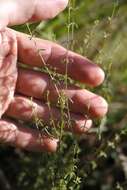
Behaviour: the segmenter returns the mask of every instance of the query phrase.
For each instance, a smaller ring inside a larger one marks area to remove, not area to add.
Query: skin
[[[17,84],[14,90],[15,95],[12,100],[6,112],[0,121],[0,142],[31,151],[46,151],[53,152],[57,150],[58,139],[54,139],[42,134],[40,139],[40,133],[36,130],[30,129],[23,126],[17,122],[12,122],[12,119],[17,119],[25,122],[29,122],[34,118],[34,114],[48,125],[49,125],[50,116],[52,115],[56,123],[61,119],[60,110],[55,105],[58,99],[58,91],[63,93],[69,98],[70,117],[74,122],[71,131],[75,133],[80,134],[87,132],[92,125],[92,118],[99,117],[103,117],[107,112],[108,106],[105,100],[101,97],[85,89],[81,89],[73,85],[71,85],[66,89],[65,85],[61,82],[59,84],[57,89],[56,89],[52,80],[47,74],[32,70],[33,67],[44,67],[45,63],[50,68],[55,69],[58,73],[65,74],[66,68],[63,60],[68,59],[68,75],[73,79],[92,86],[95,87],[101,84],[104,79],[104,71],[91,61],[84,57],[73,52],[67,50],[59,45],[49,41],[35,38],[31,40],[29,36],[12,30],[5,27],[25,23],[31,21],[37,21],[50,19],[54,17],[66,8],[69,0],[33,0],[29,1],[23,0],[0,0],[0,33],[6,30],[15,36],[18,49],[18,61],[30,66],[31,69],[21,69],[18,65],[18,73]],[[52,104],[50,111],[46,103],[47,101],[46,92],[50,93],[48,97]],[[33,101],[31,105],[30,97],[33,96]],[[70,130],[66,124],[65,130]],[[38,53],[39,49],[45,50]],[[7,49],[5,46],[4,50],[6,53]],[[10,46],[9,52],[12,51]],[[32,112],[34,107],[34,113]],[[0,88],[2,88],[1,84]]]

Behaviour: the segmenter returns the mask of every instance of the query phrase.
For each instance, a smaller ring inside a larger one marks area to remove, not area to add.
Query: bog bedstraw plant
[[[51,103],[49,99],[49,91],[47,91],[47,104],[50,111],[50,127],[46,124],[35,115],[34,115],[34,119],[35,125],[40,132],[40,138],[43,133],[51,137],[55,137],[60,139],[59,148],[56,154],[53,155],[47,154],[41,156],[47,157],[45,167],[42,171],[41,175],[45,178],[41,182],[43,189],[62,190],[70,190],[75,189],[77,190],[81,188],[81,183],[90,176],[90,173],[97,168],[98,162],[100,158],[107,158],[107,154],[106,152],[107,146],[103,145],[103,142],[101,145],[95,152],[94,159],[88,161],[86,167],[85,165],[84,170],[79,171],[80,165],[80,157],[81,149],[79,145],[80,138],[73,134],[73,135],[64,131],[65,125],[72,129],[73,122],[75,121],[71,121],[70,112],[68,103],[69,101],[63,92],[60,92],[58,87],[61,82],[65,85],[65,89],[67,89],[70,83],[75,84],[83,88],[87,87],[68,78],[68,65],[69,61],[67,55],[62,61],[61,59],[62,64],[66,64],[66,71],[64,76],[56,73],[54,69],[48,67],[45,62],[42,56],[41,52],[46,50],[41,49],[37,49],[36,42],[35,47],[42,61],[43,67],[39,70],[48,74],[51,80],[58,95],[58,100],[56,104],[60,109],[61,118],[56,125],[56,120],[52,114],[51,107]],[[76,46],[76,41],[75,32],[78,28],[78,25],[75,21],[75,17],[78,13],[78,9],[76,6],[76,1],[74,0],[69,1],[67,21],[66,28],[67,26],[67,33],[66,46],[67,50],[75,50]],[[93,50],[94,42],[96,45],[99,36],[95,37],[96,33],[100,29],[102,24],[100,20],[95,20],[92,27],[86,32],[85,37],[83,41],[84,45],[79,48],[80,52],[85,56]],[[94,60],[103,67],[103,60],[107,55],[107,60],[109,56],[105,52],[105,46],[106,42],[111,34],[110,28],[109,31],[103,31],[103,34],[101,34],[101,39],[99,39],[102,43],[100,47],[96,46],[94,50],[98,52]],[[101,120],[94,121],[96,128],[92,129],[89,133],[95,133],[100,143],[102,139],[102,135],[106,122],[106,118],[102,118]],[[109,94],[106,90],[108,83],[108,77],[102,87],[95,90],[88,87],[87,88],[93,91],[101,92],[106,98]],[[111,17],[107,17],[107,24],[109,21],[109,29],[116,10],[116,4],[115,2],[113,9]],[[108,76],[110,72],[111,62],[104,67],[105,70]],[[33,37],[34,36],[28,24],[27,25],[28,30],[31,36],[31,40],[34,40]],[[46,170],[47,177],[44,175]],[[90,106],[88,102],[88,108]],[[34,107],[32,112],[34,113]],[[37,30],[35,28],[34,32]]]

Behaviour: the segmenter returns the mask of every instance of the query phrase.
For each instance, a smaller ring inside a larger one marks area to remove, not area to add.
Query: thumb
[[[33,0],[29,1],[25,0],[0,0],[0,29],[4,28],[6,26],[11,26],[15,25],[22,24],[29,21],[35,21],[46,20],[54,17],[58,14],[65,9],[68,3],[68,0]]]

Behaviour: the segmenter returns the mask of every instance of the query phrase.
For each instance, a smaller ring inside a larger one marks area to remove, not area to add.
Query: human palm
[[[60,81],[56,88],[50,75],[33,70],[34,66],[40,68],[45,67],[50,68],[61,74],[66,74],[73,79],[90,85],[95,87],[101,84],[104,79],[104,72],[96,65],[89,60],[73,52],[67,50],[61,46],[52,42],[40,39],[34,38],[31,39],[30,36],[12,30],[5,27],[32,21],[37,21],[52,18],[65,8],[67,4],[67,0],[46,0],[48,1],[38,0],[29,1],[21,0],[7,0],[6,2],[3,0],[0,3],[0,50],[0,90],[0,98],[1,102],[0,109],[0,115],[3,115],[0,121],[0,141],[18,147],[30,150],[37,151],[45,150],[50,151],[56,151],[58,140],[50,137],[43,134],[39,141],[40,133],[37,131],[20,125],[18,121],[28,122],[32,120],[35,116],[44,121],[47,125],[51,126],[51,115],[56,125],[61,118],[61,113],[59,109],[56,105],[59,98],[59,94],[64,94],[67,98],[70,111],[70,118],[73,122],[71,129],[72,132],[80,134],[86,132],[92,125],[92,117],[101,117],[105,115],[107,111],[107,103],[103,98],[86,90],[73,85],[68,85],[68,87]],[[16,65],[17,61],[32,67],[29,69],[23,69]],[[48,96],[48,101],[50,101],[52,106],[49,108],[47,101],[47,94]],[[16,123],[12,122],[12,118],[16,120]],[[66,130],[70,128],[65,125]],[[32,101],[29,97],[33,97]]]

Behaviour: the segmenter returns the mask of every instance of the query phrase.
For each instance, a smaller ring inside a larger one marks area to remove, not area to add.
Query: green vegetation
[[[67,108],[68,112],[67,118],[69,115],[69,111],[67,101],[63,93],[59,95],[59,104],[62,116],[58,129],[54,126],[53,128],[52,132],[48,127],[43,126],[43,122],[35,118],[36,122],[36,128],[38,126],[44,127],[48,134],[58,136],[61,138],[59,150],[55,154],[39,153],[30,153],[15,149],[1,146],[0,155],[0,185],[5,182],[7,187],[0,187],[1,190],[53,190],[111,190],[127,190],[127,104],[127,65],[126,67],[127,55],[126,51],[127,43],[127,0],[71,0],[68,10],[65,11],[55,19],[47,22],[26,25],[15,27],[15,29],[43,38],[55,41],[57,41],[67,48],[75,51],[91,59],[101,66],[105,70],[106,76],[104,84],[94,90],[88,86],[85,87],[105,97],[109,103],[109,112],[107,116],[98,121],[94,121],[94,126],[87,134],[80,137],[69,133],[64,133],[63,129],[65,122],[65,117],[64,109]],[[66,86],[71,82],[66,75],[62,78],[62,77],[52,72],[45,67],[42,71],[44,71],[48,73],[54,82],[57,89],[57,78],[63,80]],[[51,116],[51,122],[54,125],[53,120]],[[84,87],[81,83],[77,85]],[[48,106],[50,107],[50,102],[48,102]],[[48,92],[47,94],[47,101],[48,99]]]

